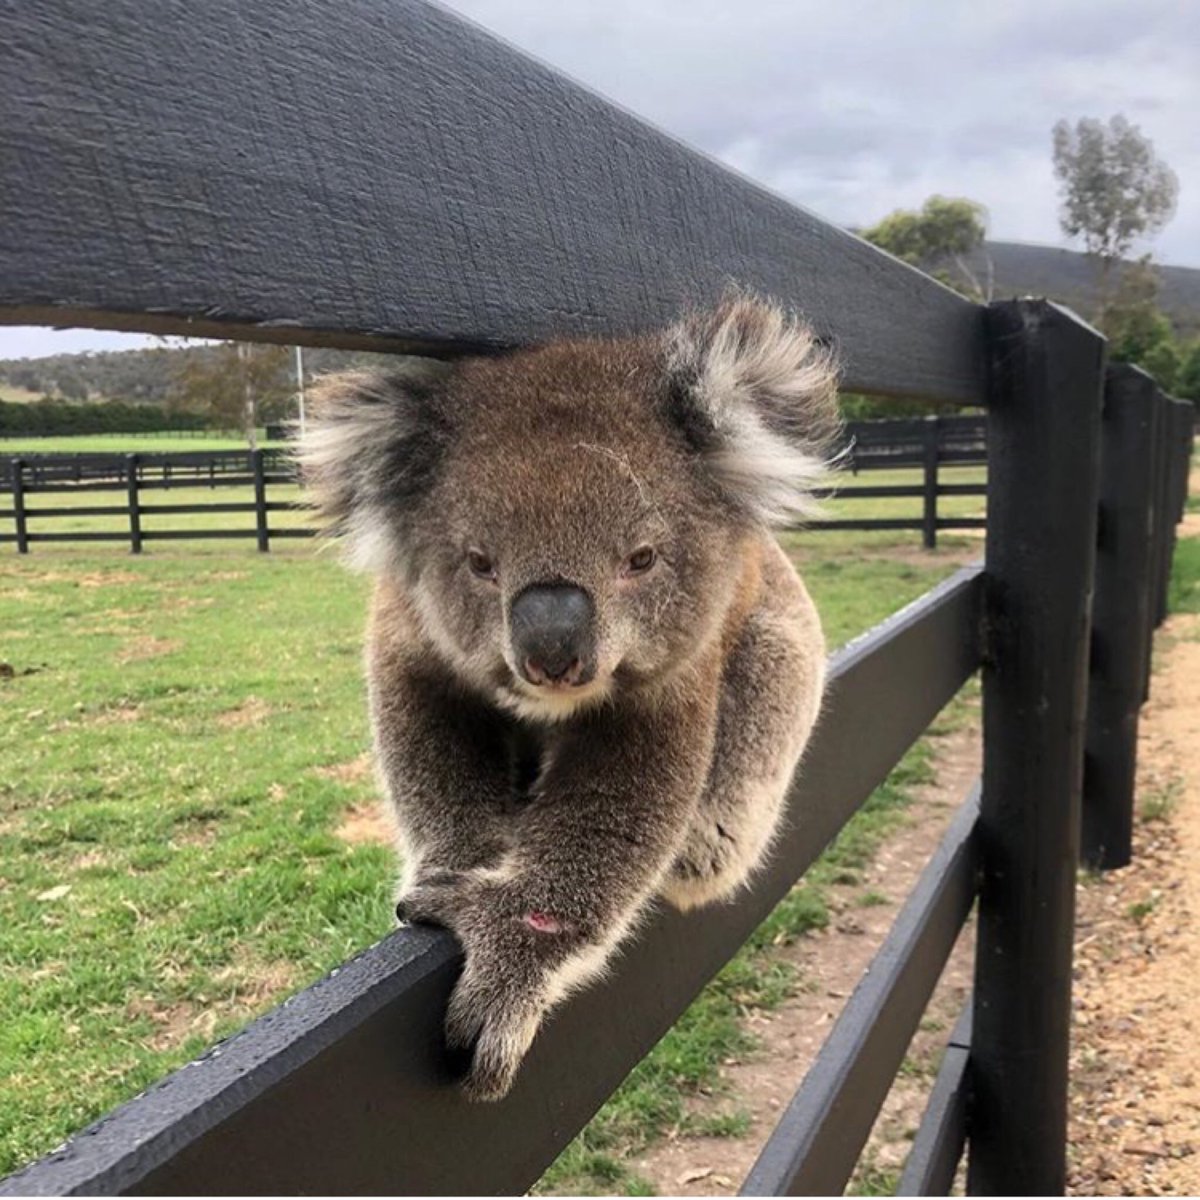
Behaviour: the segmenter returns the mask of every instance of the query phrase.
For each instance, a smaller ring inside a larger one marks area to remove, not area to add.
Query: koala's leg
[[[546,1012],[563,997],[596,975],[654,895],[682,843],[700,795],[715,734],[719,667],[715,661],[679,681],[671,697],[643,707],[630,705],[591,713],[559,729],[529,803],[517,819],[517,843],[497,870],[484,870],[414,888],[404,899],[409,916],[448,925],[465,945],[466,965],[451,1002],[446,1028],[451,1044],[475,1048],[466,1088],[477,1099],[503,1097]]]
[[[731,896],[765,857],[779,820],[789,783],[816,719],[824,683],[825,647],[817,614],[805,589],[780,551],[765,564],[763,599],[742,624],[725,664],[716,743],[711,769],[687,839],[661,889],[663,897],[682,911]]]
[[[466,692],[443,674],[439,665],[408,654],[399,648],[381,647],[372,653],[369,676],[376,755],[396,815],[402,843],[403,877],[398,894],[438,873],[463,871],[497,864],[510,845],[513,822],[512,719]]]

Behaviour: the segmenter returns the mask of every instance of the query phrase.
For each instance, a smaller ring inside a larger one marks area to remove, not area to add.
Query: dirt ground
[[[1079,889],[1074,1042],[1072,1054],[1071,1193],[1078,1195],[1179,1195],[1200,1192],[1200,992],[1195,985],[1200,962],[1200,660],[1200,616],[1182,615],[1170,618],[1159,634],[1151,699],[1143,711],[1139,742],[1139,811],[1133,863]]]

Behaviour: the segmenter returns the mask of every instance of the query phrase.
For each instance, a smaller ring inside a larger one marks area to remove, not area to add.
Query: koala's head
[[[427,637],[451,666],[502,703],[528,716],[556,719],[621,690],[648,686],[677,670],[717,634],[743,571],[745,539],[808,512],[837,423],[834,360],[806,327],[767,304],[738,298],[656,335],[617,340],[563,341],[501,357],[404,366],[388,374],[349,374],[322,381],[299,455],[307,486],[327,531],[344,539],[352,564],[399,582],[410,596]]]

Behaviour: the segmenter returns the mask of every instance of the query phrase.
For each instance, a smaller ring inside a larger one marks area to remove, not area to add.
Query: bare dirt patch
[[[141,706],[131,702],[123,702],[103,709],[85,719],[85,724],[102,727],[117,724],[127,724],[139,721],[143,714]]]
[[[256,963],[238,960],[213,975],[219,990],[215,996],[164,1003],[150,996],[133,997],[124,1008],[130,1020],[146,1018],[154,1025],[154,1031],[146,1041],[148,1048],[159,1052],[173,1049],[197,1034],[207,1043],[213,1040],[218,1025],[225,1019],[251,1016],[270,1003],[277,1003],[285,993],[294,988],[297,977],[295,966],[283,960]]]
[[[773,1012],[751,1013],[746,1022],[760,1043],[753,1055],[723,1064],[720,1088],[692,1100],[689,1115],[703,1118],[738,1112],[749,1118],[745,1135],[734,1137],[700,1137],[677,1131],[648,1149],[629,1167],[652,1183],[660,1194],[725,1195],[735,1193],[894,921],[898,911],[979,771],[980,741],[976,724],[940,738],[935,745],[936,782],[917,790],[903,827],[887,840],[856,884],[833,888],[831,925],[778,950],[779,957],[797,966],[802,987]],[[966,940],[955,951],[905,1065],[864,1152],[864,1168],[869,1171],[904,1162],[924,1104],[929,1078],[970,987],[971,951]]]
[[[381,798],[373,798],[367,801],[353,804],[344,811],[334,832],[336,837],[348,844],[377,844],[393,847],[397,839],[397,827],[391,807]],[[313,768],[314,775],[348,786],[357,785],[372,778],[374,770],[374,759],[369,751],[347,761]]]
[[[982,545],[942,545],[932,552],[918,545],[888,547],[885,553],[874,555],[873,551],[866,552],[860,556],[864,561],[874,557],[884,558],[889,562],[896,562],[928,570],[935,563],[949,563],[959,567],[968,565],[982,557]],[[969,534],[973,531],[955,531],[955,538]]]
[[[1200,616],[1182,615],[1170,618],[1162,632],[1151,699],[1143,711],[1139,740],[1138,816],[1132,865],[1094,880],[1079,892],[1072,1069],[1070,1190],[1077,1195],[1188,1194],[1200,1190],[1200,995],[1194,983],[1200,955],[1200,650]]]
[[[250,696],[235,708],[227,710],[217,715],[215,719],[217,725],[223,729],[252,727],[260,725],[272,715],[274,710],[268,703],[256,696]]]
[[[216,1008],[200,1008],[189,1000],[163,1005],[151,997],[136,997],[126,1004],[126,1014],[132,1020],[147,1018],[153,1023],[154,1031],[146,1040],[147,1047],[157,1052],[167,1051],[180,1045],[193,1035],[199,1033],[207,1040],[212,1038],[220,1015]]]
[[[124,664],[161,657],[177,651],[183,647],[183,641],[176,639],[169,639],[152,636],[140,636],[127,641],[121,650],[116,654],[116,661],[120,664]]]
[[[217,972],[214,977],[217,983],[228,989],[218,1002],[225,1011],[256,1011],[268,1003],[276,1003],[297,984],[297,972],[294,965],[284,960],[277,960],[255,963],[239,958],[231,965]]]
[[[322,778],[329,779],[345,784],[356,784],[371,777],[373,770],[373,759],[371,754],[368,752],[344,762],[314,768],[313,773]]]
[[[396,845],[397,829],[394,817],[389,806],[381,800],[374,800],[369,802],[352,806],[344,813],[335,831],[335,836],[349,844],[382,844],[390,847]]]

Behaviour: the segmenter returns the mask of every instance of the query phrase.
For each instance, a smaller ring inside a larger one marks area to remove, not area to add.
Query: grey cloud
[[[1200,103],[1200,46],[1193,8],[1176,0],[1017,0],[986,6],[955,0],[902,4],[894,0],[748,0],[738,5],[692,0],[583,0],[547,6],[543,0],[452,0],[453,7],[683,138],[836,222],[864,222],[923,199],[922,188],[972,196],[989,206],[993,235],[1061,242],[1050,156],[1050,128],[1056,119],[1123,112],[1140,124],[1181,177],[1185,206],[1192,186],[1200,186],[1200,147],[1191,132]],[[1162,258],[1200,265],[1200,221],[1192,205],[1155,244]]]

